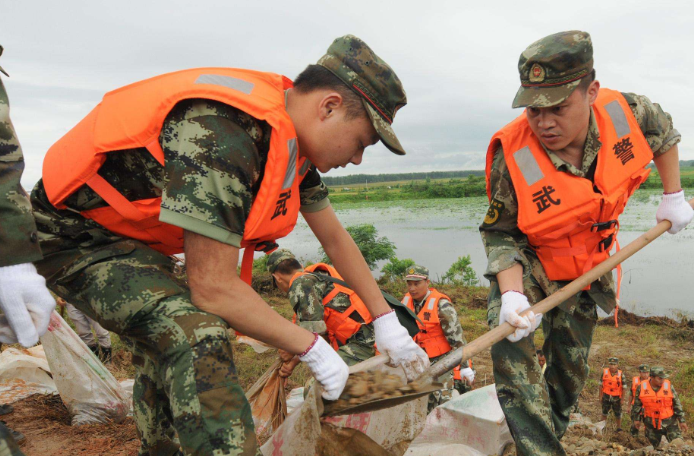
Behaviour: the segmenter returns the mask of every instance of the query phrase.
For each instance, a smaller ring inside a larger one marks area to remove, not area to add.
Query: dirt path
[[[57,396],[34,396],[15,403],[13,413],[3,416],[3,420],[12,428],[21,432],[26,436],[26,440],[21,446],[22,451],[28,456],[136,456],[139,445],[134,423],[131,418],[127,418],[123,423],[110,425],[92,425],[71,427],[68,411]]]

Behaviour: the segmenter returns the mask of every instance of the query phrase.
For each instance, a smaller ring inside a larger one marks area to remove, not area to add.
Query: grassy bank
[[[334,204],[366,202],[394,201],[420,199],[459,198],[478,196],[482,197],[486,196],[484,176],[472,175],[465,178],[431,179],[403,181],[382,182],[367,184],[351,184],[329,186],[331,200]],[[694,166],[681,166],[682,186],[689,189],[694,189]],[[641,189],[657,191],[662,188],[662,182],[655,168],[651,173],[648,180],[642,185]]]

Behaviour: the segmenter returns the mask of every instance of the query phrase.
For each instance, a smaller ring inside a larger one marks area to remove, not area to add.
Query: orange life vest
[[[638,386],[643,380],[641,380],[640,376],[636,376],[632,378],[632,382],[631,391],[632,393],[631,402],[632,406],[635,400],[636,393]]]
[[[163,166],[165,158],[159,142],[160,133],[166,117],[176,104],[185,99],[200,98],[214,100],[227,104],[269,124],[272,129],[269,152],[263,179],[246,221],[241,247],[245,248],[242,277],[249,282],[253,250],[270,250],[276,239],[286,236],[295,226],[299,211],[299,184],[310,163],[299,157],[296,132],[284,105],[284,91],[293,85],[285,76],[248,70],[224,68],[199,68],[169,73],[129,85],[106,94],[101,102],[79,123],[49,149],[43,164],[43,181],[49,201],[58,209],[65,209],[65,200],[85,184],[102,197],[109,206],[81,212],[82,216],[95,221],[114,233],[141,241],[166,254],[182,253],[183,249],[183,229],[159,221],[161,197],[130,202],[98,173],[108,154],[144,146]]]
[[[372,322],[372,318],[370,313],[363,302],[354,291],[339,284],[334,284],[333,290],[324,297],[322,302],[324,307],[323,319],[326,325],[329,341],[331,345],[336,350],[361,329],[362,324],[368,324]],[[335,268],[325,263],[319,263],[306,267],[302,273],[301,271],[293,276],[290,282],[290,286],[297,277],[318,271],[325,272],[330,276],[337,279],[343,280]],[[350,298],[351,305],[342,312],[329,307],[328,304],[335,298],[338,293],[346,294]],[[355,312],[361,317],[364,323],[358,322],[349,317]],[[296,314],[293,320],[296,323]]]
[[[617,374],[614,376],[610,373],[609,368],[605,368],[603,373],[602,382],[602,393],[612,396],[618,396],[621,398],[623,394],[623,378],[622,371],[618,370]]]
[[[429,295],[417,316],[421,322],[417,322],[421,331],[413,338],[425,351],[429,358],[434,358],[442,355],[450,351],[451,347],[446,338],[440,323],[440,320],[438,315],[439,301],[443,298],[450,301],[450,298],[443,294],[432,288]],[[409,292],[402,298],[402,303],[415,312],[414,303]]]
[[[641,390],[639,395],[643,408],[643,416],[646,418],[651,418],[653,426],[657,429],[661,429],[662,425],[662,420],[670,418],[674,415],[673,402],[673,398],[670,381],[665,379],[660,389],[656,393],[652,388],[649,381],[643,381],[641,384]]]
[[[650,170],[645,168],[653,158],[652,152],[627,102],[619,92],[601,88],[593,109],[602,144],[598,154],[594,181],[557,170],[530,127],[524,113],[494,135],[488,148],[486,168],[487,192],[491,201],[490,177],[492,161],[499,146],[503,146],[504,155],[518,200],[518,227],[528,238],[530,244],[538,256],[550,280],[573,280],[608,257],[619,227],[618,219],[631,195],[647,178]]]

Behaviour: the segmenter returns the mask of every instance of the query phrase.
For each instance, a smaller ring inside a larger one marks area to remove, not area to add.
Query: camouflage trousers
[[[0,456],[24,456],[24,454],[19,448],[19,447],[12,436],[9,429],[2,423],[0,423]]]
[[[611,409],[617,419],[621,418],[622,412],[622,402],[620,396],[611,396],[607,394],[603,394],[601,399],[602,415],[607,416]]]
[[[427,413],[429,413],[439,406],[450,400],[452,396],[453,380],[453,370],[440,376],[436,381],[444,385],[443,389],[434,392],[429,395],[427,409]],[[435,364],[439,357],[430,360],[431,364]]]
[[[249,405],[237,379],[227,324],[218,317],[201,311],[193,305],[187,284],[174,275],[175,259],[162,254],[137,241],[120,238],[104,230],[86,225],[75,231],[75,236],[57,236],[54,231],[58,221],[68,223],[63,220],[48,219],[52,214],[35,205],[35,212],[45,259],[35,264],[46,280],[49,288],[107,329],[118,334],[132,352],[136,375],[133,393],[134,415],[141,442],[140,456],[167,456],[182,453],[186,455],[250,455],[259,454]]]
[[[683,437],[676,418],[671,418],[664,420],[661,424],[661,429],[656,429],[653,425],[652,420],[648,418],[643,418],[644,426],[644,432],[645,436],[656,450],[661,442],[664,435],[669,443],[675,439]]]
[[[548,456],[566,455],[559,441],[568,427],[570,414],[587,379],[589,371],[588,356],[597,319],[596,303],[585,293],[581,292],[577,304],[571,314],[557,307],[543,316],[542,327],[545,339],[543,349],[548,363],[544,375],[536,357],[536,348],[532,335],[514,343],[504,339],[493,346],[491,352],[497,394],[508,424],[515,441],[518,455]],[[490,328],[498,326],[501,296],[497,282],[491,282],[488,303],[488,321]],[[530,276],[524,279],[524,291],[532,305],[546,297],[534,278]]]

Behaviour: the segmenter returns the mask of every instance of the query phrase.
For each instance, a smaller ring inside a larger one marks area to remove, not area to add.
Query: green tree
[[[381,271],[381,272],[387,279],[391,281],[404,276],[407,269],[415,264],[414,260],[408,258],[401,260],[394,256],[395,257],[390,258],[389,262],[385,264]]]
[[[395,255],[395,245],[385,237],[379,237],[376,229],[373,224],[360,224],[347,227],[346,229],[353,239],[361,252],[369,268],[373,269],[378,261],[393,258]],[[323,262],[331,263],[324,250],[321,246],[320,252]]]
[[[479,279],[473,268],[471,266],[471,259],[469,255],[457,258],[459,259],[452,264],[448,271],[443,275],[442,279],[451,283],[460,284],[467,286],[474,286],[479,284]]]

